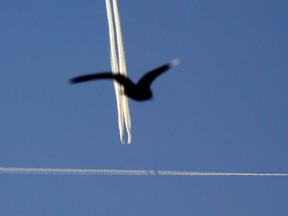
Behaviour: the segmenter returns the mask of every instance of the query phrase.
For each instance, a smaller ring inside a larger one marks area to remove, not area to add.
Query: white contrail
[[[125,57],[122,40],[120,21],[118,12],[117,1],[113,0],[113,6],[115,23],[117,40],[117,49],[115,45],[115,34],[114,29],[113,18],[112,14],[113,12],[111,8],[110,0],[106,0],[106,6],[108,22],[109,29],[110,47],[111,68],[114,74],[118,73],[122,74],[126,77],[126,70]],[[131,134],[131,124],[128,100],[126,96],[121,94],[123,88],[114,80],[114,85],[116,97],[118,114],[118,122],[120,137],[121,142],[124,144],[123,134],[124,130],[124,124],[125,122],[128,139],[128,144],[130,144],[132,135]],[[117,58],[116,49],[118,52],[118,62]],[[117,65],[119,61],[119,66]]]
[[[127,76],[126,67],[126,62],[124,49],[123,44],[121,27],[118,9],[117,2],[117,0],[113,0],[113,7],[116,30],[117,40],[118,49],[119,65],[119,72],[125,76]],[[130,144],[131,142],[132,137],[131,128],[131,123],[129,107],[128,102],[128,98],[125,96],[123,96],[122,99],[123,110],[124,118],[124,122],[126,126],[126,128],[128,139],[127,143]]]
[[[109,30],[110,50],[111,68],[113,73],[117,74],[118,72],[118,66],[116,52],[115,41],[114,34],[115,36],[114,29],[113,20],[111,7],[110,2],[110,0],[106,0],[106,7],[108,22]],[[115,81],[113,81],[114,85],[115,92],[117,104],[118,116],[118,124],[120,137],[121,143],[124,143],[123,136],[123,124],[124,126],[123,115],[122,105],[121,94],[121,86]]]
[[[164,176],[242,176],[275,177],[288,177],[288,174],[280,173],[239,173],[231,172],[233,173],[217,172],[200,172],[186,171],[152,170],[131,170],[109,169],[75,169],[53,168],[20,168],[4,167],[0,167],[0,174],[39,174],[62,175],[122,175],[145,176],[149,175]]]

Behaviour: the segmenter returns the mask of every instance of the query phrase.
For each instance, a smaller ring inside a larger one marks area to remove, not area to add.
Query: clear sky
[[[181,170],[213,172],[235,172],[288,173],[288,84],[288,2],[284,0],[218,0],[168,0],[118,1],[129,76],[135,81],[148,71],[176,57],[181,57],[182,63],[157,79],[153,84],[154,100],[142,103],[129,101],[131,113],[133,139],[131,145],[122,145],[119,139],[114,89],[111,81],[100,81],[77,85],[68,85],[68,78],[92,72],[110,70],[109,45],[105,1],[87,0],[78,1],[58,0],[1,0],[0,5],[0,85],[0,167],[41,167],[46,168]],[[0,215],[43,216],[53,215],[88,216],[103,215],[110,216],[143,215],[254,216],[282,216],[288,213],[288,177],[190,177],[156,176],[108,176],[10,175],[2,174],[0,178]]]

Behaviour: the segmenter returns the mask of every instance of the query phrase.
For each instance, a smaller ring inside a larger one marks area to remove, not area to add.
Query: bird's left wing
[[[180,61],[179,59],[175,59],[171,61],[170,62],[163,65],[151,71],[150,71],[141,78],[137,84],[138,85],[150,86],[151,84],[154,80],[157,77],[172,67],[180,63]]]

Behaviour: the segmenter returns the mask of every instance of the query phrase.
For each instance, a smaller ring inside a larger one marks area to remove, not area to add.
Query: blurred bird
[[[150,87],[153,81],[160,75],[172,67],[180,63],[180,59],[175,59],[147,73],[135,84],[127,77],[124,76],[120,74],[104,73],[91,74],[87,75],[80,76],[70,79],[70,81],[72,84],[84,82],[93,80],[102,79],[113,79],[123,86],[124,92],[124,94],[133,99],[137,101],[144,101],[152,98],[153,96],[152,92]]]

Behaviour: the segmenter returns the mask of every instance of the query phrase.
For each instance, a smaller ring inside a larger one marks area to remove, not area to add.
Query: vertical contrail
[[[119,70],[123,75],[127,76],[126,67],[126,62],[124,49],[123,44],[121,29],[120,21],[117,3],[117,0],[113,0],[113,7],[114,15],[116,30],[117,40],[118,48],[119,66]],[[123,112],[124,116],[124,120],[128,137],[128,139],[127,143],[130,144],[131,142],[132,137],[131,130],[131,122],[129,109],[128,100],[126,96],[123,96],[122,98]]]
[[[117,47],[118,53],[119,67],[118,64],[116,51],[115,40],[115,36],[112,12],[110,0],[106,0],[106,6],[108,22],[109,29],[110,47],[111,68],[113,73],[118,73],[122,74],[126,77],[126,71],[125,56],[123,47],[121,31],[120,22],[117,4],[117,0],[113,0],[113,6],[115,23],[117,39]],[[132,135],[131,134],[131,125],[129,109],[128,100],[125,95],[121,95],[122,87],[114,80],[114,85],[116,97],[118,114],[118,122],[120,138],[121,142],[124,144],[123,134],[124,130],[124,124],[125,122],[128,138],[128,144],[130,144]]]
[[[110,0],[106,0],[106,6],[108,22],[109,29],[110,49],[111,68],[113,73],[118,73],[118,67],[116,53],[114,33],[113,20],[111,7],[110,2]],[[115,81],[113,81],[115,90],[116,99],[117,103],[118,117],[118,123],[120,138],[122,143],[124,143],[123,138],[123,123],[124,125],[123,118],[123,113],[121,99],[120,100],[121,94],[121,86]]]

